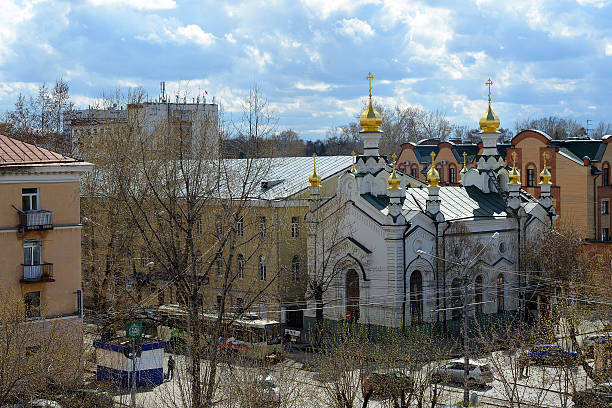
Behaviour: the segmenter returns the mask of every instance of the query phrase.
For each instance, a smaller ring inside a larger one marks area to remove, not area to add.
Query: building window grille
[[[25,313],[27,319],[37,318],[41,316],[41,291],[36,291],[34,292],[29,292],[24,295]]]
[[[291,234],[292,238],[298,238],[299,236],[299,217],[292,217],[291,220]]]
[[[609,214],[609,201],[602,201],[601,204],[601,213],[604,214]]]
[[[242,215],[237,218],[236,225],[236,232],[238,237],[243,237],[243,228],[244,224]]]
[[[242,254],[238,254],[237,259],[237,275],[238,279],[243,279],[244,277],[245,260],[243,255]]]
[[[259,219],[259,236],[262,238],[266,236],[266,217],[264,216],[260,216]]]
[[[215,259],[216,273],[217,276],[220,277],[223,275],[223,260],[221,252],[217,252]]]
[[[292,260],[292,265],[291,263],[292,269],[292,273],[294,283],[299,281],[300,269],[300,263],[299,256],[295,255]]]
[[[608,241],[609,239],[609,228],[602,228],[602,241]]]
[[[417,172],[418,170],[416,167],[412,167],[411,170],[411,177],[412,177],[416,179],[418,178]]]
[[[261,281],[265,281],[266,279],[266,259],[264,255],[260,256],[259,265],[259,276]]]

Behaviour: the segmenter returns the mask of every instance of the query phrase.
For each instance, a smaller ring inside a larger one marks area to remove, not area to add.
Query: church
[[[460,185],[441,185],[434,151],[427,174],[427,186],[415,187],[410,177],[396,169],[395,154],[391,160],[379,154],[381,116],[372,105],[372,77],[369,73],[370,86],[369,103],[360,119],[363,150],[351,168],[339,176],[336,194],[331,197],[321,197],[320,178],[315,168],[310,176],[307,249],[310,299],[304,315],[307,326],[321,319],[400,328],[426,323],[444,324],[460,318],[464,302],[463,293],[467,284],[467,313],[471,316],[525,312],[537,316],[542,300],[528,284],[526,274],[521,272],[520,250],[536,230],[551,228],[556,215],[550,191],[551,175],[544,156],[543,171],[539,174],[540,198],[536,199],[521,189],[520,174],[515,163],[511,167],[497,150],[500,120],[492,110],[490,81],[488,106],[480,121],[482,146],[475,159],[477,166],[471,169],[464,163],[459,175]]]

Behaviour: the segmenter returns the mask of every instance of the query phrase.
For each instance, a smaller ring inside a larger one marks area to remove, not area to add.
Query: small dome
[[[465,152],[463,152],[463,166],[459,174],[459,181],[462,181],[463,179],[464,174],[468,172],[467,163],[467,153]]]
[[[520,182],[520,174],[516,167],[513,167],[511,171],[509,173],[509,184],[519,184]]]
[[[394,152],[392,156],[393,162],[393,170],[392,172],[387,179],[388,183],[390,189],[399,189],[400,187],[401,182],[401,178],[396,172],[396,160],[397,156]]]
[[[310,186],[313,187],[319,187],[321,182],[321,178],[319,174],[317,173],[316,168],[316,158],[317,156],[315,152],[313,155],[313,171],[310,175],[309,178]]]
[[[435,153],[432,151],[430,155],[432,160],[431,161],[431,166],[427,173],[428,188],[429,187],[439,187],[439,183],[440,177],[438,171],[435,169],[434,164]]]
[[[500,119],[492,110],[490,103],[489,104],[487,111],[484,113],[479,122],[480,127],[483,133],[499,133],[498,129],[500,124]]]
[[[539,184],[551,184],[551,176],[552,178],[550,171],[548,170],[547,163],[548,155],[545,151],[542,156],[543,156],[543,170],[539,173],[540,180]]]
[[[362,132],[380,132],[380,127],[382,123],[382,118],[379,112],[375,110],[372,104],[371,97],[367,108],[362,114],[360,118],[360,124],[362,127]]]

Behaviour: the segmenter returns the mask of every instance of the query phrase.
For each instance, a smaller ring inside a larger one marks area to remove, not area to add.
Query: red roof
[[[77,160],[43,148],[27,143],[2,135],[0,135],[0,166],[4,165],[46,163],[71,162],[76,162]]]

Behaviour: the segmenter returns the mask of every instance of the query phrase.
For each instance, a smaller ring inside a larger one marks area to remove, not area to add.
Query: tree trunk
[[[189,307],[189,315],[192,341],[191,342],[191,390],[192,408],[201,408],[202,404],[201,395],[202,395],[201,382],[201,349],[200,345],[201,333],[201,328],[199,322],[199,312],[197,304],[197,292],[195,296],[191,296],[191,301]]]

